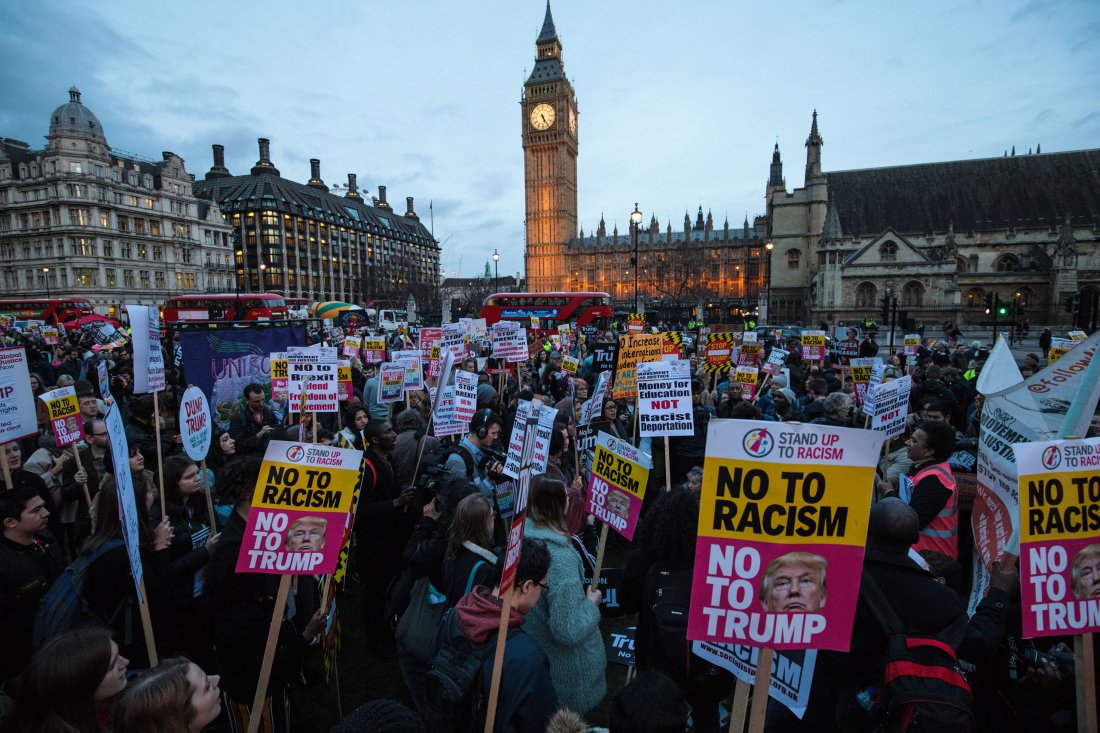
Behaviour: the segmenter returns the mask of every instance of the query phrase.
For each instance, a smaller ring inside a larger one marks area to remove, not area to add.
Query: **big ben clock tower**
[[[521,103],[525,173],[526,235],[525,265],[529,292],[569,291],[566,244],[577,233],[577,186],[578,116],[574,92],[564,73],[561,44],[557,36],[548,0],[544,23],[536,42],[536,61],[532,72],[524,86]]]

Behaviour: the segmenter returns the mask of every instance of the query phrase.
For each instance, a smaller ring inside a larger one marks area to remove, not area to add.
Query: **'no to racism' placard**
[[[589,482],[589,498],[587,511],[606,524],[628,540],[632,539],[638,522],[651,466],[651,459],[649,455],[627,442],[600,431],[597,441]]]
[[[684,360],[675,361],[644,362],[637,365],[637,380],[640,435],[645,436],[673,436],[694,434],[693,410],[690,379],[690,363]]]
[[[327,446],[272,440],[267,448],[255,490],[235,572],[279,574],[330,574],[336,569],[343,534],[352,504],[353,493],[358,482],[362,451]]]
[[[1016,444],[1012,446],[1019,470],[1021,595],[1024,636],[1028,638],[1057,635],[1088,634],[1100,631],[1100,437],[1083,440],[1065,440]]]
[[[708,434],[688,635],[688,639],[783,649],[848,649],[859,586],[875,468],[882,439],[863,430],[759,421],[712,421]]]

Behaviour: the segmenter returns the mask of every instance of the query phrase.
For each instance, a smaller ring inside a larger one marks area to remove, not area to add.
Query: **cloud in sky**
[[[1048,152],[1100,145],[1100,7],[1094,0],[913,3],[820,2],[791,7],[764,3],[554,0],[553,12],[580,110],[579,221],[590,232],[603,214],[623,230],[634,203],[676,227],[700,206],[734,225],[762,211],[771,148],[778,136],[789,187],[800,186],[811,111],[819,109],[826,171],[999,155],[1014,144],[1022,151],[1040,142]],[[502,253],[501,272],[522,270],[524,200],[520,95],[544,13],[543,0],[341,4],[291,2],[151,4],[134,0],[81,3],[40,0],[0,6],[0,134],[41,145],[49,114],[75,83],[103,124],[110,145],[153,158],[173,149],[200,178],[210,164],[210,144],[224,144],[229,169],[244,172],[257,158],[256,137],[271,138],[273,159],[285,177],[306,181],[311,157],[321,158],[323,179],[331,185],[356,172],[362,190],[386,184],[391,203],[412,195],[424,219],[431,201],[447,274],[478,275],[495,247]]]

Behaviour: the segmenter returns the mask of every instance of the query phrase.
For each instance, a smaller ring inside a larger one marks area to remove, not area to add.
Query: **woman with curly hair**
[[[46,642],[36,653],[23,673],[9,723],[12,733],[102,733],[105,729],[110,706],[127,684],[126,671],[130,661],[121,654],[108,629],[87,628],[60,635]]]
[[[680,686],[693,711],[694,729],[699,733],[716,733],[719,729],[719,704],[732,690],[733,680],[729,673],[695,659],[690,653],[690,642],[685,637],[670,643],[658,633],[658,618],[673,606],[688,607],[690,600],[700,504],[698,495],[686,490],[674,490],[660,496],[639,525],[632,545],[635,549],[626,564],[620,596],[625,613],[639,613],[635,639],[636,664],[639,671],[656,670],[669,676]]]
[[[111,733],[195,733],[203,730],[218,717],[221,711],[219,676],[206,674],[199,666],[180,656],[164,661],[134,681],[117,703],[111,716]]]

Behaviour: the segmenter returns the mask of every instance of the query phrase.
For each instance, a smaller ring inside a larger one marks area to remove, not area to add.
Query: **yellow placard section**
[[[75,414],[79,412],[79,405],[78,398],[74,395],[48,401],[48,404],[51,420],[61,419]]]
[[[351,380],[351,370],[350,365],[345,366],[343,365],[339,365],[337,370],[338,376],[338,382],[343,383],[349,383]]]
[[[288,380],[288,360],[284,359],[278,360],[270,360],[270,369],[271,379],[274,380],[279,379],[284,380]]]
[[[850,371],[853,383],[869,383],[872,370],[872,366],[862,366],[852,365]]]
[[[757,383],[758,372],[751,372],[738,369],[735,373],[735,380],[737,383],[754,385]]]
[[[1071,472],[1047,472],[1019,477],[1020,524],[1021,542],[1033,542],[1053,540],[1086,539],[1100,536],[1100,466]]]
[[[353,494],[360,475],[357,470],[340,469],[328,467],[312,466],[283,462],[265,461],[262,466],[261,473],[253,498],[252,508],[295,510],[315,512],[347,513],[351,510]]]
[[[782,464],[707,457],[704,468],[699,530],[700,536],[784,544],[820,544],[864,546],[874,477],[874,467],[818,466],[810,464]]]
[[[662,356],[664,340],[660,334],[633,334],[620,336],[620,346],[613,393],[613,397],[617,399],[623,397],[634,397],[637,393],[636,365],[641,362],[660,361]]]
[[[801,336],[801,344],[804,346],[825,346],[825,335],[821,334],[813,334],[803,333]]]
[[[431,347],[430,354],[430,359],[435,360],[439,360],[440,348],[438,344]]]
[[[386,341],[383,339],[364,339],[362,343],[363,349],[369,351],[385,351],[386,347]]]
[[[758,355],[761,350],[761,344],[758,342],[744,342],[740,348],[740,353],[747,355]]]

